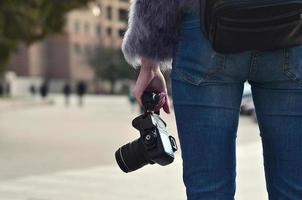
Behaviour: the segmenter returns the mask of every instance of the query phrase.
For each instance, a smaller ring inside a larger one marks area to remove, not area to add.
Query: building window
[[[74,52],[77,54],[81,54],[82,52],[81,46],[77,43],[76,43],[72,46],[74,46],[73,49],[74,47]]]
[[[119,9],[119,21],[126,22],[127,22],[128,18],[128,11],[124,9]]]
[[[78,20],[75,20],[74,25],[74,30],[76,33],[80,32],[80,24]]]
[[[85,48],[85,53],[88,57],[89,56],[92,54],[92,47],[90,45],[86,45]]]
[[[101,26],[99,23],[98,26],[97,24],[95,28],[96,32],[96,35],[100,36],[101,34]]]
[[[123,29],[119,29],[119,35],[120,37],[124,37],[125,31],[127,30]]]
[[[107,19],[110,20],[112,19],[112,7],[108,6],[107,9]]]
[[[107,35],[110,36],[112,35],[112,28],[107,28]]]
[[[84,26],[84,29],[85,33],[89,33],[90,31],[90,25],[87,21]]]

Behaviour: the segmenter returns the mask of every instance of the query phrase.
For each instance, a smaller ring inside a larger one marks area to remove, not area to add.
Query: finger
[[[160,94],[160,99],[156,106],[155,105],[154,111],[159,111],[164,105],[166,100],[164,99],[166,99],[165,96],[166,95]]]
[[[166,103],[167,99],[167,92],[165,91],[163,92],[162,92],[158,95],[160,95],[160,99],[156,106],[155,105],[154,111],[158,111],[162,108],[163,108]]]
[[[171,112],[170,107],[170,102],[167,94],[165,104],[163,106],[163,110],[168,114],[172,113]]]

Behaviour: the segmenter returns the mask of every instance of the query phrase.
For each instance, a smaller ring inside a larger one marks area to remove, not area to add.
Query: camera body
[[[146,152],[146,155],[150,163],[150,164],[155,163],[159,164],[163,166],[167,165],[173,162],[174,158],[174,153],[177,149],[176,141],[174,137],[170,136],[166,130],[166,123],[161,119],[159,115],[152,113],[146,113],[134,119],[132,123],[133,127],[140,131],[140,139]]]
[[[150,107],[152,100],[154,106],[159,99],[159,97],[153,93],[145,93],[142,99],[146,109],[147,106],[148,108],[145,113],[135,118],[132,122],[132,126],[137,129],[140,133],[140,138],[123,146],[116,151],[115,156],[117,162],[122,171],[126,173],[134,171],[148,164],[154,164],[156,163],[163,166],[170,164],[174,161],[174,152],[177,151],[177,146],[175,138],[169,135],[166,129],[166,123],[160,118],[159,113],[155,113],[151,111],[147,111],[153,106]]]

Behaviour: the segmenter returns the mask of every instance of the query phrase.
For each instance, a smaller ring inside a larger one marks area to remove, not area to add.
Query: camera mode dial
[[[146,133],[143,139],[143,141],[146,146],[146,147],[150,148],[153,148],[156,144],[157,139],[157,135],[153,132],[150,132]]]

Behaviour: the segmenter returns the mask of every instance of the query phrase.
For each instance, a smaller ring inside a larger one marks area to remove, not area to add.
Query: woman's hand
[[[142,106],[141,98],[144,91],[149,91],[159,93],[161,93],[161,102],[160,107],[157,107],[155,111],[159,110],[162,107],[167,114],[171,113],[170,112],[170,105],[168,96],[167,92],[166,83],[163,75],[158,66],[154,65],[156,64],[150,60],[146,59],[142,59],[142,64],[138,78],[136,84],[134,88],[133,93],[136,99],[140,106]]]

